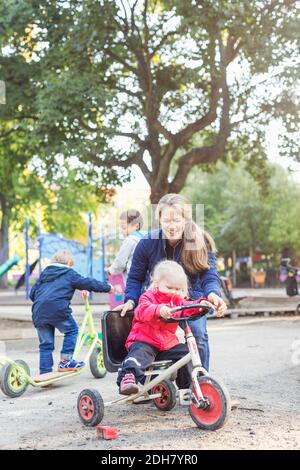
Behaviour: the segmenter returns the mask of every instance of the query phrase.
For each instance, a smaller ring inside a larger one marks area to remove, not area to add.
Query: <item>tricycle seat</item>
[[[127,312],[125,316],[121,317],[119,311],[105,311],[101,319],[102,329],[102,335],[103,353],[104,365],[108,372],[117,372],[126,356],[127,356],[127,351],[125,347],[125,343],[131,329],[134,313],[133,311]]]
[[[105,367],[108,372],[117,372],[126,356],[127,356],[127,352],[125,345],[128,335],[131,330],[134,313],[133,311],[127,312],[125,316],[121,317],[119,311],[107,311],[103,313],[101,322],[102,324],[102,332],[103,358]],[[159,367],[173,362],[169,360],[164,361],[156,361],[151,364],[151,368]]]

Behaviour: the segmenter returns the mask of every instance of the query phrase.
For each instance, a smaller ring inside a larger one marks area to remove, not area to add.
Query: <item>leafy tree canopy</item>
[[[266,126],[276,118],[282,122],[284,133],[281,143],[281,152],[299,158],[297,127],[299,123],[299,103],[297,91],[299,84],[299,54],[300,4],[295,0],[184,0],[173,1],[153,0],[83,0],[32,2],[20,0],[4,10],[5,28],[10,34],[11,46],[31,57],[35,64],[39,64],[39,74],[33,78],[38,88],[37,104],[39,115],[38,135],[47,159],[52,159],[58,152],[68,157],[76,155],[81,162],[100,169],[105,181],[116,183],[129,177],[128,171],[134,163],[140,167],[151,187],[153,202],[166,192],[177,192],[181,190],[191,169],[198,165],[209,165],[223,158],[232,141],[247,142],[248,163],[253,168],[264,154],[263,143]],[[15,32],[24,34],[25,40],[16,44]],[[23,23],[16,32],[15,21],[21,14]],[[170,170],[176,160],[176,171],[171,177]],[[201,146],[194,145],[196,136],[200,137]]]

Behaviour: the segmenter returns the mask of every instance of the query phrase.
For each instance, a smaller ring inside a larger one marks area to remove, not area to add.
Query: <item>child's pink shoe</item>
[[[138,384],[137,386],[136,381],[134,374],[130,373],[126,374],[125,375],[121,381],[119,389],[119,393],[123,395],[129,395],[137,393],[139,390]]]

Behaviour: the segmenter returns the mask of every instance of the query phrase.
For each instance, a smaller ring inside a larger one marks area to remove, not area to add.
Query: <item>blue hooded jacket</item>
[[[167,259],[166,244],[166,239],[163,237],[162,230],[157,230],[148,233],[145,238],[140,241],[137,245],[134,254],[126,285],[125,294],[125,302],[130,299],[137,305],[140,296],[149,286],[150,282],[150,278],[156,264],[161,261]],[[208,270],[195,274],[188,272],[183,266],[189,281],[189,296],[191,300],[195,300],[203,296],[207,297],[210,293],[214,293],[220,296],[220,279],[217,272],[216,265],[216,255],[211,250],[208,254],[208,263],[210,267]],[[182,241],[178,242],[173,251],[173,260],[182,265],[180,261],[182,246]]]
[[[98,292],[110,292],[110,285],[106,282],[101,282],[91,278],[86,278],[81,276],[73,269],[65,265],[59,264],[53,264],[44,269],[40,277],[31,290],[30,294],[30,298],[33,302],[32,311],[32,316],[35,327],[40,327],[65,320],[72,314],[70,303],[76,289]]]

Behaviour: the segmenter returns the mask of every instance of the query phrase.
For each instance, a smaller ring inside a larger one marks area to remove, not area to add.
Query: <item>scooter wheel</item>
[[[104,378],[107,372],[105,368],[103,358],[102,349],[100,346],[96,346],[91,354],[89,363],[91,372],[94,377],[98,379],[100,378]]]
[[[228,419],[231,409],[231,402],[229,392],[224,385],[209,377],[203,376],[198,378],[201,391],[205,399],[209,400],[209,405],[204,408],[199,408],[193,400],[193,396],[196,396],[194,384],[191,385],[191,393],[192,403],[189,407],[189,412],[193,420],[200,429],[213,431],[222,427]]]
[[[176,388],[172,381],[168,380],[165,380],[153,387],[150,394],[155,394],[159,393],[162,395],[158,398],[153,399],[154,404],[159,410],[164,411],[169,411],[175,407],[176,403]]]
[[[16,398],[21,396],[26,390],[28,386],[27,378],[25,374],[30,375],[30,370],[28,365],[24,361],[20,360],[16,360],[14,364],[7,363],[3,367],[1,371],[0,382],[0,387],[3,393],[7,396],[12,398]]]
[[[83,424],[88,427],[94,427],[99,424],[102,420],[104,416],[104,403],[102,398],[100,394],[97,390],[93,389],[84,389],[78,396],[77,404],[77,408],[79,416]]]
[[[19,359],[17,359],[13,361],[18,364],[23,368],[26,373],[26,374],[30,376],[30,368],[28,364],[23,360]]]

